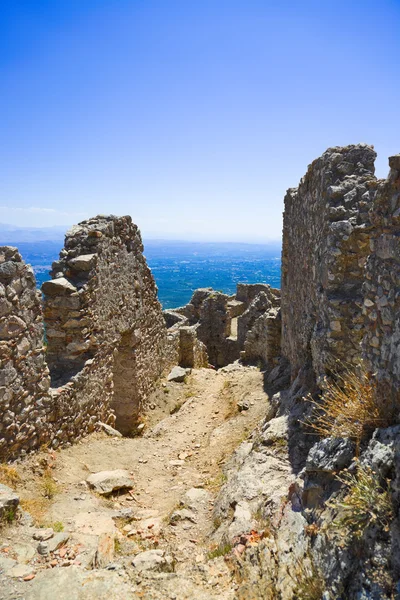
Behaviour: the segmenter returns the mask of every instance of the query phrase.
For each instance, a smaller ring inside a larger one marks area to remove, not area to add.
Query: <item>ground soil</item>
[[[212,512],[214,499],[224,481],[222,467],[234,450],[251,432],[267,411],[268,398],[263,389],[263,375],[257,368],[234,365],[221,370],[203,369],[193,371],[185,383],[161,382],[150,400],[142,437],[130,438],[109,437],[104,433],[95,433],[75,445],[55,451],[47,449],[15,465],[20,480],[13,485],[23,501],[22,505],[31,512],[36,520],[35,526],[51,526],[62,530],[70,536],[63,553],[48,557],[39,557],[32,534],[35,529],[27,517],[0,530],[0,557],[20,558],[13,549],[20,544],[35,548],[35,556],[25,563],[35,576],[29,581],[0,574],[0,598],[6,600],[21,598],[46,598],[46,576],[57,569],[68,570],[90,568],[100,539],[110,536],[113,541],[112,558],[107,571],[115,577],[115,570],[120,576],[119,580],[130,589],[127,597],[152,599],[219,598],[228,600],[235,597],[236,582],[225,556],[216,556],[210,538],[214,526]],[[133,478],[133,490],[104,498],[89,490],[84,480],[92,473],[116,469],[127,469]],[[155,548],[165,550],[173,559],[173,573],[138,574],[131,565],[132,559],[142,551]],[[193,487],[208,491],[206,501],[191,509],[192,518],[184,518],[171,525],[171,516],[175,511],[187,507],[181,503],[185,492]],[[124,508],[131,509],[136,519],[115,519],[116,512]],[[50,499],[42,498],[49,479],[54,482],[54,496]],[[247,400],[248,409],[240,411],[237,402]],[[57,593],[58,600],[65,597]]]

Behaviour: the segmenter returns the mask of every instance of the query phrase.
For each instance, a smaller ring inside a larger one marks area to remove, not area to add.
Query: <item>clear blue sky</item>
[[[284,190],[297,185],[308,164],[330,146],[361,142],[373,143],[378,153],[377,175],[387,176],[387,156],[400,152],[400,0],[321,0],[315,1],[217,0],[2,0],[0,18],[0,170],[0,222],[36,226],[70,224],[99,213],[130,214],[146,237],[254,241],[280,238]]]

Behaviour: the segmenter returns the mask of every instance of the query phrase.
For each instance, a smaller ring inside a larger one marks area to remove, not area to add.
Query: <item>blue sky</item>
[[[322,0],[316,1],[218,0],[2,0],[0,18],[0,108],[2,119],[0,142],[0,222],[32,226],[68,225],[99,213],[131,214],[145,237],[230,241],[264,241],[280,238],[284,190],[297,185],[308,164],[330,146],[361,142],[373,143],[378,153],[377,176],[387,176],[387,156],[400,152],[399,118],[400,0]]]

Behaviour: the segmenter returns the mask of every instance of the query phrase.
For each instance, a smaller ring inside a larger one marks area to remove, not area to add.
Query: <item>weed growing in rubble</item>
[[[207,558],[208,560],[212,560],[216,558],[225,556],[231,552],[232,550],[232,545],[229,543],[225,544],[221,544],[211,550],[207,553]]]
[[[297,600],[321,600],[325,590],[325,583],[322,574],[316,565],[310,552],[307,552],[303,559],[296,561],[294,568],[290,575],[295,583],[295,586],[293,590],[293,597]]]
[[[348,438],[355,442],[357,456],[359,453],[360,445],[365,436],[377,427],[388,426],[391,421],[391,412],[385,404],[377,398],[375,382],[362,366],[356,370],[346,367],[339,373],[335,373],[333,377],[325,380],[322,402],[309,397],[306,398],[314,405],[313,415],[306,423],[312,430],[322,437]]]
[[[16,507],[12,506],[4,509],[2,514],[1,521],[4,523],[10,524],[13,523],[16,518]]]
[[[8,464],[0,464],[0,483],[8,486],[15,487],[19,483],[21,479],[16,469]]]
[[[45,469],[40,482],[42,490],[43,496],[46,498],[51,499],[59,492],[58,487],[52,476],[50,469]]]
[[[32,497],[27,498],[20,498],[20,507],[25,511],[29,513],[33,519],[36,526],[40,527],[44,525],[43,522],[43,518],[46,511],[47,505],[47,501],[42,497],[38,498]]]
[[[383,528],[384,530],[388,530],[390,523],[393,518],[393,506],[390,491],[387,486],[383,487],[380,482],[378,476],[369,468],[358,465],[357,474],[353,475],[349,473],[344,473],[336,478],[347,487],[347,493],[343,501],[331,502],[331,506],[342,509],[340,517],[333,524],[345,532],[351,531],[357,538],[361,538],[365,530],[369,525],[376,524]]]
[[[62,522],[61,521],[57,521],[53,523],[49,526],[56,532],[60,532],[64,531],[64,526]]]

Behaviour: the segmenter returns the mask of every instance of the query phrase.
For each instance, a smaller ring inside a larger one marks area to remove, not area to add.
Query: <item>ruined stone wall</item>
[[[173,310],[164,311],[164,317],[170,332],[181,330],[181,339],[175,341],[181,366],[194,366],[193,349],[197,350],[193,340],[197,339],[206,348],[209,363],[218,368],[225,366],[240,358],[248,362],[257,363],[261,361],[264,366],[274,366],[280,354],[280,292],[266,284],[237,284],[237,295],[231,296],[214,291],[210,288],[202,288],[194,291],[191,301],[186,305]],[[196,355],[203,361],[204,351],[201,345]]]
[[[16,248],[4,247],[0,251],[0,459],[12,458],[46,444],[55,448],[64,443],[78,440],[95,429],[99,421],[115,424],[125,434],[132,434],[149,392],[164,368],[173,363],[174,351],[168,342],[167,332],[154,280],[142,254],[143,249],[139,232],[129,217],[98,217],[79,224],[69,232],[59,260],[53,266],[53,279],[42,286],[45,293],[43,319],[41,300],[31,268],[22,261]],[[44,345],[44,322],[47,341],[47,363]]]
[[[142,253],[143,248],[139,230],[129,217],[98,217],[82,222],[68,233],[60,258],[53,266],[53,280],[44,283],[46,328],[48,339],[48,361],[54,382],[63,384],[69,377],[79,372],[88,359],[99,357],[109,360],[113,383],[112,407],[116,415],[116,427],[125,434],[132,433],[146,397],[168,361],[166,329],[154,279]]]
[[[364,268],[369,251],[369,240],[371,229],[368,213],[378,185],[374,175],[374,165],[375,153],[372,147],[361,144],[342,148],[331,148],[311,164],[298,188],[288,190],[285,199],[282,260],[282,353],[291,363],[293,379],[304,366],[317,381],[336,360],[350,363],[360,357],[360,344],[364,329],[364,318],[362,313]]]
[[[40,293],[37,291],[35,277],[31,268],[23,262],[17,249],[12,247],[0,247],[0,429],[0,458],[6,458],[24,448],[28,450],[46,442],[48,438],[48,429],[52,426],[45,423],[52,412],[52,402],[48,392],[50,385],[50,376],[44,357],[43,323],[41,313]]]
[[[237,339],[231,337],[231,318],[227,307],[230,297],[219,292],[212,292],[204,299],[199,310],[199,324],[197,332],[199,339],[206,345],[210,363],[218,368],[228,364],[239,358],[239,353]]]
[[[363,351],[368,368],[375,374],[378,382],[378,390],[382,397],[400,400],[400,154],[389,159],[390,172],[387,181],[380,184],[370,215],[371,221],[374,227],[370,243],[371,252],[366,265],[366,279],[363,286],[364,296],[363,311],[366,318]]]

